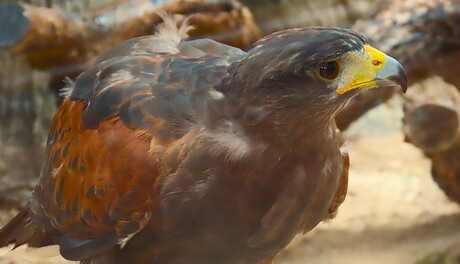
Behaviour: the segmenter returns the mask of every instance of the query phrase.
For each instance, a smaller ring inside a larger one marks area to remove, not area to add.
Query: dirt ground
[[[395,98],[387,104],[373,110],[350,128],[347,134],[349,141],[349,150],[352,161],[350,174],[349,193],[336,218],[330,222],[321,224],[307,235],[297,237],[276,259],[277,264],[298,264],[302,263],[317,264],[413,264],[431,254],[431,259],[437,259],[436,253],[448,250],[455,251],[460,247],[460,207],[448,200],[431,179],[429,162],[419,150],[404,142],[400,127],[401,114],[401,99]],[[7,248],[0,249],[0,264],[21,263],[69,263],[60,258],[55,247],[40,250],[21,248],[9,253]],[[0,215],[1,225],[12,212]],[[457,263],[450,260],[446,262],[425,261],[422,263]]]

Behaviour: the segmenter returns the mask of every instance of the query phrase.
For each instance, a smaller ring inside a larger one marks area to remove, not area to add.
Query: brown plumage
[[[278,32],[260,41],[248,53],[210,40],[183,40],[188,26],[178,28],[167,18],[157,35],[130,40],[115,47],[99,57],[91,68],[81,74],[66,92],[67,97],[55,115],[49,134],[46,163],[28,208],[0,231],[0,245],[30,243],[34,246],[56,243],[65,258],[90,263],[157,263],[162,264],[185,263],[267,263],[300,232],[307,232],[323,220],[333,217],[346,196],[349,156],[340,150],[344,141],[335,125],[334,116],[359,90],[400,85],[406,89],[405,75],[400,65],[393,59],[370,47],[360,35],[350,30],[319,27]]]

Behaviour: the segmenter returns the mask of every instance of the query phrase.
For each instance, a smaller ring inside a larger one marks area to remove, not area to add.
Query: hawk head
[[[368,45],[365,39],[354,31],[340,28],[320,27],[287,30],[275,33],[266,37],[257,43],[236,65],[231,72],[228,91],[232,91],[240,97],[248,98],[247,103],[249,109],[259,109],[259,116],[251,115],[257,119],[267,119],[286,127],[286,130],[296,130],[301,122],[303,127],[312,130],[302,120],[310,123],[321,124],[329,124],[339,110],[356,95],[360,92],[371,88],[400,86],[405,93],[407,86],[407,81],[404,69],[395,59]]]

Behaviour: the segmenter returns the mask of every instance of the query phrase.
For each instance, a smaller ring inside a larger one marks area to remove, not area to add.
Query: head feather
[[[59,92],[59,96],[60,96],[64,99],[71,95],[73,91],[75,84],[75,82],[68,77],[65,77],[63,81],[64,81],[65,85]]]

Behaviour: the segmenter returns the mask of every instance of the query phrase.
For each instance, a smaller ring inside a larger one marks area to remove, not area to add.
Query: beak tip
[[[387,56],[387,62],[385,66],[380,73],[382,78],[382,79],[386,79],[393,83],[394,84],[396,84],[400,86],[403,93],[406,93],[408,87],[408,83],[407,76],[406,72],[402,65],[395,59],[389,56]]]
[[[404,95],[406,92],[408,87],[408,83],[406,73],[404,72],[402,73],[398,76],[397,80],[395,80],[400,86],[403,93]]]
[[[396,80],[398,84],[399,83],[400,84],[402,92],[405,94],[407,90],[408,86],[408,83],[407,74],[403,66],[399,63],[398,64],[398,72]]]
[[[402,92],[405,94],[407,90],[408,86],[407,74],[406,73],[403,67],[401,65],[400,71],[399,78],[397,78],[401,87]]]
[[[407,86],[403,87],[402,86],[402,90],[403,94],[405,94],[407,90]]]

